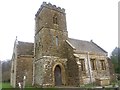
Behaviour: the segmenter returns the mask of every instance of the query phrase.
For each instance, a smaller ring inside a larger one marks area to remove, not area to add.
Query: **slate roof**
[[[77,40],[77,39],[68,38],[69,45],[70,43],[73,47],[74,48],[78,51],[82,52],[86,52],[99,53],[104,53],[105,54],[106,53],[107,55],[107,52],[95,43],[92,41],[88,42],[90,41]]]
[[[33,55],[34,47],[34,43],[25,42],[19,41],[17,43],[17,54],[20,55]]]

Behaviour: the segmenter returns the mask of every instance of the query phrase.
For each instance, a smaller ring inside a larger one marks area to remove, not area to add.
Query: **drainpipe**
[[[89,52],[87,52],[87,56],[88,68],[90,79],[90,83],[92,83],[92,76],[91,67],[89,55]]]

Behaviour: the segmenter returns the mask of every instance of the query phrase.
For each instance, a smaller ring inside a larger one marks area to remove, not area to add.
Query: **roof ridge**
[[[30,42],[22,41],[18,41],[19,44],[19,42],[24,43],[29,43],[34,44],[34,42]]]

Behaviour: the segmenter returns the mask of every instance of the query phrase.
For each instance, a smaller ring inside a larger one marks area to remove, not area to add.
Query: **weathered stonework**
[[[28,85],[32,85],[32,81],[33,77],[32,79],[33,71],[33,66],[32,68],[33,62],[33,56],[19,56],[17,60],[17,64],[18,62],[17,67],[16,73],[18,74],[16,74],[17,78],[16,77],[17,81],[16,79],[17,83],[16,81],[17,85],[18,83],[23,81],[23,77],[26,76],[26,82],[25,80],[27,86]]]
[[[35,37],[35,64],[34,83],[38,85],[49,86],[55,86],[54,73],[54,69],[55,69],[57,65],[59,65],[61,69],[62,83],[62,85],[66,85],[66,67],[67,69],[66,62],[67,60],[64,45],[65,47],[65,41],[68,37],[66,25],[66,21],[65,12],[63,8],[62,10],[59,6],[58,8],[55,6],[50,4],[43,3],[37,13],[35,18],[36,22]],[[53,24],[53,20],[54,16],[57,16],[57,20],[56,23]],[[51,17],[53,18],[48,18]],[[42,78],[39,78],[40,77]]]
[[[62,77],[62,81],[63,83],[61,84],[65,85],[66,83],[66,79],[65,81],[66,75],[65,77],[66,73],[65,75],[66,63],[67,59],[62,59],[58,57],[54,57],[53,55],[53,57],[49,56],[43,56],[40,60],[36,61],[35,62],[35,70],[36,68],[35,72],[36,70],[35,75],[35,79],[34,77],[35,81],[35,83],[38,87],[38,85],[43,86],[54,86],[55,85],[54,82],[54,70],[57,65],[59,65],[61,67]]]
[[[23,77],[26,76],[25,84],[28,85],[32,85],[33,75],[33,43],[24,42],[18,41],[16,40],[14,45],[13,54],[11,61],[11,84],[13,87],[18,87],[18,83],[24,84],[23,83]]]
[[[110,65],[108,61],[107,52],[104,50],[102,48],[92,41],[86,41],[68,38],[68,33],[66,23],[66,16],[65,9],[58,7],[49,3],[43,2],[43,3],[39,9],[35,16],[35,26],[34,47],[34,55],[33,52],[33,47],[25,47],[25,49],[22,49],[24,45],[20,44],[21,48],[17,49],[20,42],[15,44],[14,47],[12,62],[11,75],[11,85],[16,86],[18,82],[22,80],[24,74],[28,77],[26,83],[29,84],[39,87],[45,87],[64,86],[79,86],[81,85],[95,82],[99,84],[98,80],[104,81],[100,84],[102,85],[106,85],[110,83],[108,82],[113,80],[112,76],[114,72],[110,72]],[[27,44],[23,43],[28,46],[31,44]],[[14,70],[14,73],[12,73],[12,70]]]
[[[55,80],[55,69],[56,65],[59,65],[61,70],[60,75],[61,73],[62,80],[62,84],[60,85],[75,86],[79,86],[83,84],[86,84],[91,83],[96,81],[96,78],[110,78],[109,67],[107,60],[107,52],[100,47],[92,41],[88,42],[89,41],[85,41],[73,39],[68,38],[68,34],[66,24],[66,17],[65,10],[60,8],[61,7],[56,7],[56,6],[49,3],[43,2],[43,3],[37,13],[35,19],[36,24],[35,33],[35,51],[34,56],[35,54],[34,67],[34,78],[33,80],[35,85],[49,86],[57,86]],[[84,69],[83,71],[83,66],[80,60],[84,60]],[[55,20],[57,21],[54,21],[54,17],[55,15]],[[94,60],[94,62],[92,61],[90,60]]]

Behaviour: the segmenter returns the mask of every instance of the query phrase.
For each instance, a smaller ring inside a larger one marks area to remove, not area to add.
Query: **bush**
[[[120,80],[120,74],[117,74],[117,80]]]

